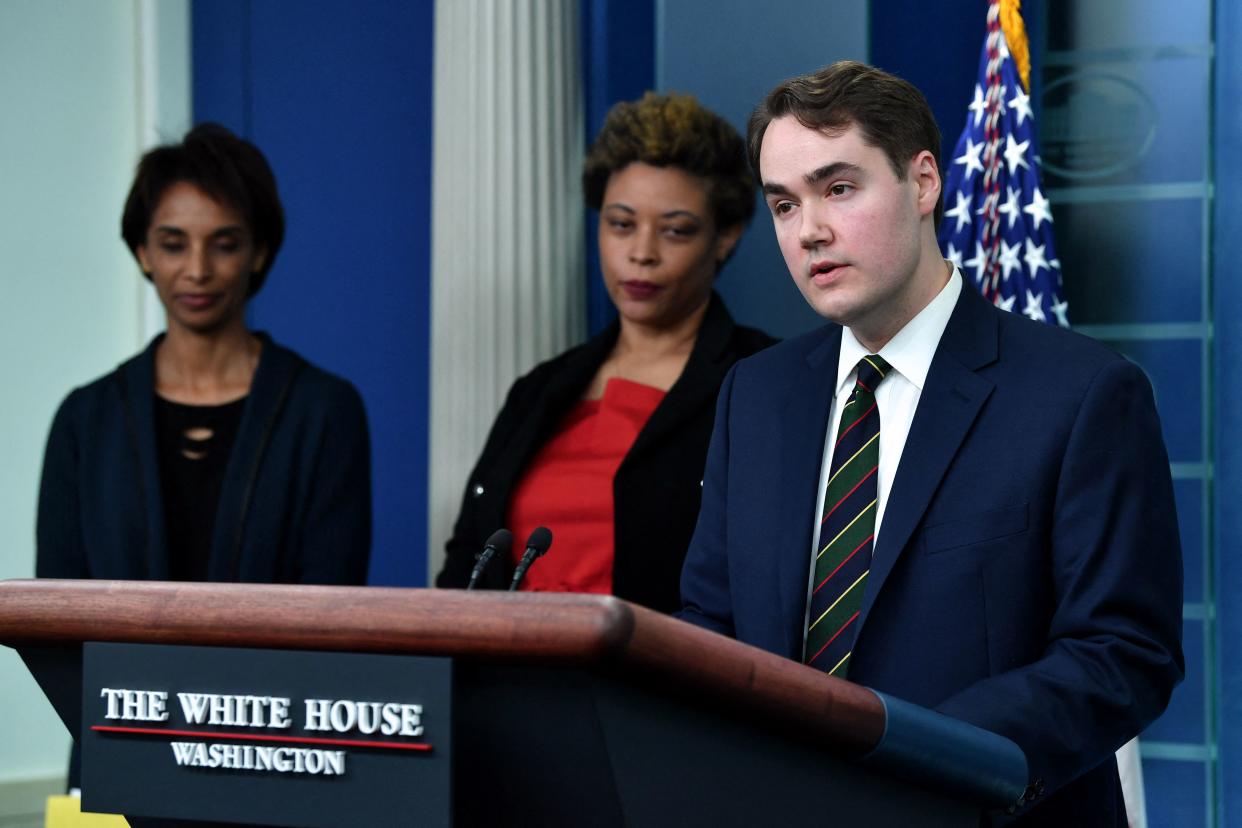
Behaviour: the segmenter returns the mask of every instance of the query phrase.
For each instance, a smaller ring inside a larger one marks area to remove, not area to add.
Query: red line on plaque
[[[99,732],[167,736],[178,736],[211,739],[223,739],[288,743],[299,743],[323,745],[353,747],[422,751],[432,751],[432,745],[424,743],[404,743],[335,739],[312,737],[293,737],[258,734],[206,732],[164,729],[93,725],[90,730]]]

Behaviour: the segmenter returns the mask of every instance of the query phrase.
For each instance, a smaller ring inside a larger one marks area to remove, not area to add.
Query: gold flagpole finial
[[[1009,50],[1016,66],[1025,91],[1030,92],[1030,54],[1029,45],[1020,9],[1022,0],[999,0],[1000,21]]]

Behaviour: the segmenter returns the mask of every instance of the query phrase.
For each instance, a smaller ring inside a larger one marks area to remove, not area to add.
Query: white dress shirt
[[[963,287],[962,277],[955,267],[947,283],[931,302],[902,328],[878,353],[892,368],[875,392],[880,424],[875,535],[878,542],[888,496],[933,357]],[[814,522],[812,545],[807,582],[808,599],[813,586],[815,559],[820,546],[819,538],[826,484],[830,474],[832,451],[844,406],[855,385],[858,362],[870,352],[859,343],[847,326],[843,331],[836,377],[836,388],[825,436]]]

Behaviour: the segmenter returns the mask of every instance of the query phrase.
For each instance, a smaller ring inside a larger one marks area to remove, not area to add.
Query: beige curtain
[[[584,242],[579,180],[584,140],[578,45],[578,0],[438,0],[436,8],[432,234],[431,416],[429,487],[429,578],[438,572],[467,477],[508,388],[519,375],[583,338],[584,328]]]

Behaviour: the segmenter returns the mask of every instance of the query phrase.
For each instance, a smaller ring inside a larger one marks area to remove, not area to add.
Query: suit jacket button
[[[483,495],[486,489],[480,484],[476,484],[473,488],[473,494],[477,497]]]

